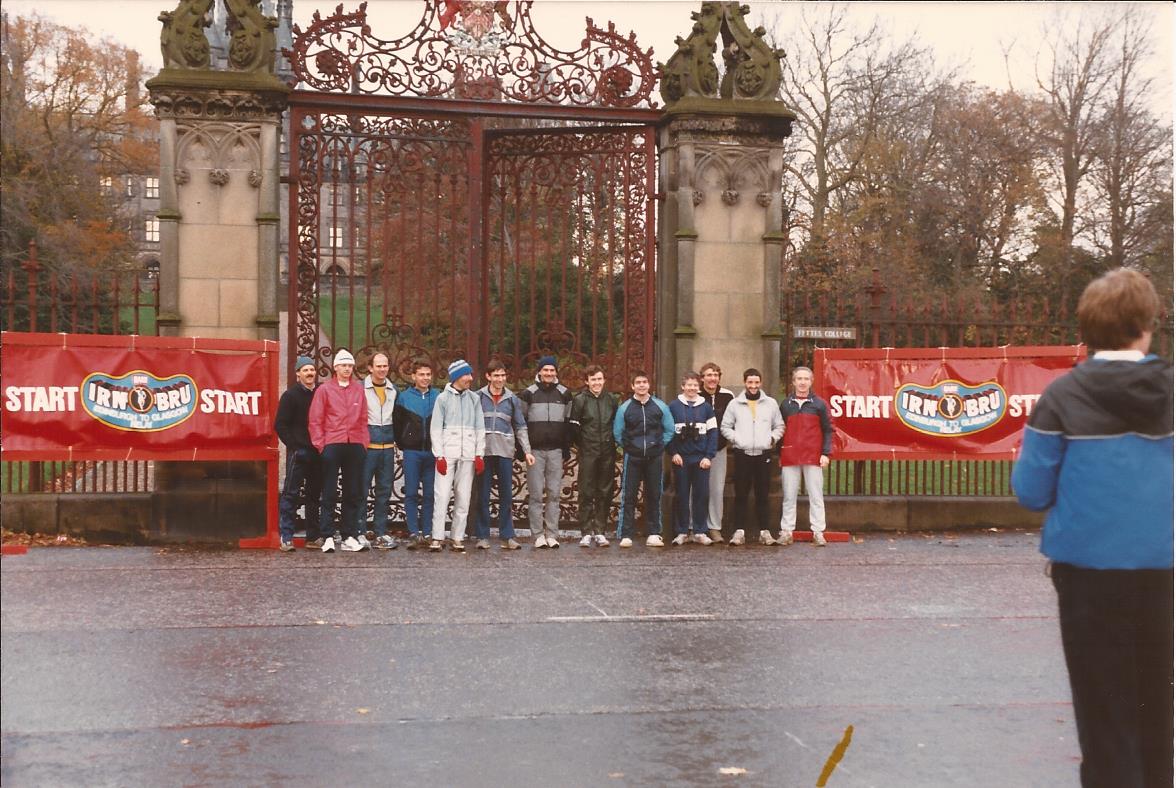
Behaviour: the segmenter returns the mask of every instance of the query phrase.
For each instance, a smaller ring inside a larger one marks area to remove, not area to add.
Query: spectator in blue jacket
[[[1078,304],[1079,328],[1094,356],[1048,386],[1030,414],[1011,481],[1021,503],[1032,510],[1047,510],[1040,549],[1051,560],[1050,572],[1058,597],[1060,626],[1082,756],[1080,772],[1082,786],[1172,786],[1173,775],[1173,371],[1171,363],[1148,353],[1161,304],[1149,280],[1137,271],[1120,268],[1104,275],[1087,286]]]
[[[676,534],[671,544],[681,546],[692,538],[695,542],[705,545],[713,543],[706,533],[709,508],[709,476],[711,464],[717,450],[718,427],[714,411],[710,403],[700,395],[701,379],[699,373],[691,371],[684,374],[681,381],[681,394],[668,404],[674,423],[674,434],[667,449],[674,467],[675,501],[674,521]]]
[[[622,548],[632,547],[635,530],[635,510],[639,487],[644,487],[644,504],[647,532],[646,545],[652,547],[665,546],[661,536],[661,501],[663,489],[663,471],[665,447],[674,435],[674,422],[667,405],[650,393],[650,379],[645,372],[636,372],[632,378],[633,396],[618,407],[613,427],[615,441],[622,447],[624,453],[621,478],[622,506],[616,532]]]

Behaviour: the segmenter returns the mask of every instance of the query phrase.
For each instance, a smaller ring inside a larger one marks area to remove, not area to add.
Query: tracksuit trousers
[[[446,516],[451,497],[454,502],[454,508],[451,526],[451,537],[453,541],[462,541],[465,536],[472,495],[472,488],[475,474],[473,460],[451,459],[446,462],[448,466],[446,474],[436,473],[434,477],[434,507],[432,527],[432,539],[438,541],[444,540]]]
[[[606,529],[614,493],[615,463],[615,451],[593,453],[581,451],[578,458],[578,468],[579,518],[582,535],[603,534]]]
[[[736,506],[735,529],[743,529],[750,532],[770,530],[768,496],[770,476],[775,458],[773,452],[767,451],[755,456],[732,449],[734,456],[734,483]],[[749,492],[755,495],[754,520],[749,519],[748,510],[751,503]],[[795,496],[793,502],[793,522],[795,519]]]
[[[663,490],[663,452],[646,458],[625,453],[622,469],[622,493],[623,499],[621,515],[618,519],[616,533],[618,538],[634,538],[636,522],[636,503],[639,488],[644,488],[644,506],[647,535],[660,535],[662,529],[661,516],[661,502]]]
[[[811,532],[824,532],[826,523],[823,496],[823,469],[818,465],[801,465],[799,466],[784,466],[781,470],[783,493],[783,506],[780,524],[781,535],[793,533],[796,524],[797,500],[802,474],[809,501],[809,520]]]

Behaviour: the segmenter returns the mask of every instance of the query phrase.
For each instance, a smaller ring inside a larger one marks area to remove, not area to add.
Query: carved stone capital
[[[214,185],[223,186],[228,183],[230,176],[227,170],[220,168],[214,168],[209,171],[209,179]]]
[[[262,174],[257,170],[250,170],[248,177],[248,182],[251,187],[256,188],[260,187],[263,179]]]
[[[692,197],[693,206],[697,206],[703,203],[705,197],[705,193],[701,190],[693,190]]]
[[[280,117],[287,105],[288,89],[271,78],[267,81],[252,75],[241,75],[230,72],[209,72],[191,72],[200,74],[208,84],[176,84],[181,81],[158,78],[149,81],[150,96],[157,117],[181,120],[218,120],[241,121],[273,120]]]
[[[185,185],[190,182],[191,176],[190,172],[187,169],[182,168],[175,170],[175,182],[179,185]]]
[[[770,207],[772,199],[772,194],[768,192],[761,192],[757,194],[756,200],[758,205],[764,208]]]
[[[724,189],[721,195],[722,201],[729,206],[733,206],[738,203],[740,194],[737,190],[731,189]]]

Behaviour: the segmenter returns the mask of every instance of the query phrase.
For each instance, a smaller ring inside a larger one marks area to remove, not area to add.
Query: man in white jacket
[[[471,499],[473,476],[482,474],[485,437],[484,417],[478,397],[471,389],[474,374],[468,362],[459,359],[448,367],[449,383],[437,398],[430,424],[430,439],[436,462],[431,551],[440,551],[443,545],[446,515],[451,496],[454,500],[454,510],[451,528],[451,550],[464,552],[464,539]]]
[[[744,545],[749,501],[749,488],[754,491],[756,501],[755,512],[755,524],[759,529],[760,544],[769,545],[777,543],[771,534],[768,518],[768,486],[774,458],[772,447],[783,436],[784,424],[777,401],[761,391],[761,373],[753,368],[745,371],[743,376],[745,389],[728,406],[721,423],[720,432],[730,445],[734,459],[734,475],[737,529],[730,540],[731,545]]]

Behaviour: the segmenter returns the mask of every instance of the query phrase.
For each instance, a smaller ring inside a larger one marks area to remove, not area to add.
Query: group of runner
[[[471,510],[476,549],[490,549],[492,489],[498,490],[497,528],[502,549],[521,549],[513,524],[513,466],[517,460],[526,466],[529,527],[535,549],[559,548],[560,499],[565,462],[577,452],[578,521],[581,547],[610,546],[609,532],[627,549],[635,543],[637,500],[643,499],[646,547],[663,547],[661,505],[666,456],[670,460],[674,482],[673,545],[722,543],[723,501],[730,456],[737,508],[729,544],[742,546],[755,531],[760,545],[792,544],[801,479],[806,486],[813,543],[824,546],[823,470],[829,463],[833,431],[827,404],[812,391],[812,370],[798,366],[791,375],[791,390],[778,402],[765,391],[759,369],[745,369],[739,394],[721,386],[722,369],[713,362],[681,376],[681,393],[667,404],[652,394],[650,376],[640,371],[629,378],[631,394],[623,400],[607,390],[603,368],[592,364],[584,369],[584,387],[575,394],[560,382],[557,358],[546,355],[538,361],[534,382],[516,394],[506,386],[507,370],[501,361],[491,361],[484,371],[485,385],[475,391],[473,368],[463,359],[449,364],[444,390],[433,387],[434,370],[428,361],[413,362],[410,385],[400,390],[389,380],[389,358],[381,352],[370,357],[368,376],[357,378],[355,358],[345,348],[335,353],[332,377],[319,384],[313,359],[298,357],[295,383],[281,396],[274,427],[287,449],[286,478],[281,496],[279,526],[281,550],[293,551],[298,506],[305,505],[306,547],[326,552],[397,548],[400,543],[387,529],[396,458],[403,463],[405,516],[409,549],[464,551]],[[776,534],[769,518],[768,488],[772,469],[779,466],[784,500]],[[617,451],[621,451],[621,506],[615,527],[609,528],[609,514],[617,481]],[[366,504],[369,491],[375,496],[370,531]],[[341,512],[336,529],[334,512],[341,492]]]

